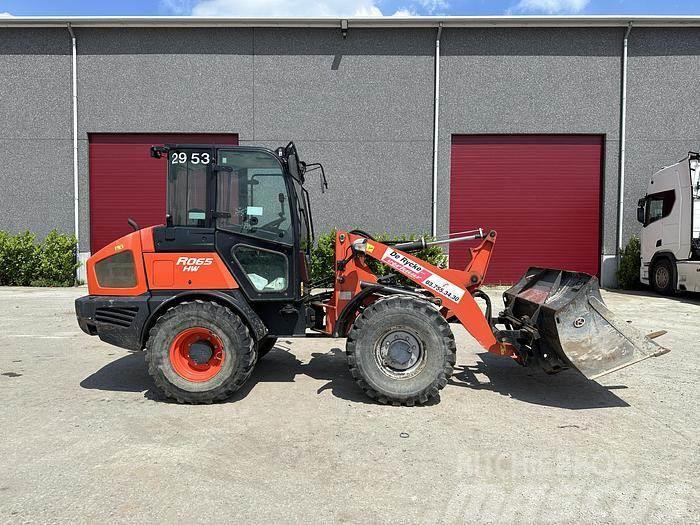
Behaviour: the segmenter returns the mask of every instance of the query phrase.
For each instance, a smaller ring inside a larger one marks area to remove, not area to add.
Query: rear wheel
[[[231,310],[215,303],[200,301],[181,303],[167,311],[151,329],[146,347],[146,358],[149,372],[158,387],[165,395],[182,403],[208,403],[226,399],[243,385],[252,372],[256,359],[254,343],[246,326]]]
[[[652,269],[652,273],[650,281],[653,289],[655,292],[665,295],[672,295],[675,290],[674,275],[674,265],[668,258],[662,258],[655,262]]]
[[[411,406],[417,403],[425,403],[444,387],[452,373],[456,358],[456,348],[453,335],[447,322],[429,302],[410,297],[394,296],[377,302],[366,309],[356,320],[348,335],[346,351],[351,373],[360,387],[371,397],[382,403]]]

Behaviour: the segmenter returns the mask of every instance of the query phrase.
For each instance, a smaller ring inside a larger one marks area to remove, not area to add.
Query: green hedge
[[[62,234],[53,229],[42,242],[37,243],[35,235],[29,232],[12,235],[0,230],[0,285],[11,286],[71,286],[75,284],[75,272],[78,266],[76,261],[77,251],[77,243],[75,237]]]
[[[641,285],[639,278],[641,262],[641,244],[638,237],[633,236],[621,253],[620,265],[617,271],[617,278],[620,288],[629,290],[640,289]]]
[[[336,231],[333,230],[319,237],[316,246],[312,251],[311,258],[311,281],[316,284],[327,283],[332,286],[334,275],[334,264],[335,258],[334,254]],[[420,259],[441,268],[446,267],[447,257],[441,246],[435,245],[414,253]],[[420,237],[420,235],[405,235],[395,236],[385,233],[372,235],[375,239],[381,242],[392,241],[404,241],[413,240]],[[369,259],[369,266],[376,275],[381,276],[392,273],[397,274],[399,273],[374,259]],[[401,275],[397,275],[397,282],[409,286],[417,286],[413,282]]]

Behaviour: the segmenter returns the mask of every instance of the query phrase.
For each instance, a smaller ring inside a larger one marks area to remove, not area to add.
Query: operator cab
[[[151,153],[155,158],[168,157],[166,227],[154,228],[155,251],[216,251],[229,269],[243,292],[267,326],[275,325],[275,333],[299,334],[305,332],[306,322],[302,300],[308,290],[310,253],[313,242],[313,231],[307,190],[303,187],[306,164],[300,161],[294,143],[289,144],[274,151],[259,147],[235,146],[169,145],[152,148]]]

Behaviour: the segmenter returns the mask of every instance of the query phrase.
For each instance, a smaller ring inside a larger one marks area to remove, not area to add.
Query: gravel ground
[[[74,319],[73,300],[86,290],[0,288],[0,430],[0,522],[35,523],[232,522],[491,523],[514,522],[588,523],[697,522],[700,514],[698,426],[700,297],[663,298],[645,294],[604,292],[605,301],[618,315],[642,331],[669,330],[659,341],[673,352],[590,382],[572,370],[551,376],[484,353],[461,327],[455,327],[459,368],[439,400],[427,406],[411,408],[380,406],[369,401],[352,382],[345,363],[343,339],[280,339],[277,348],[261,361],[249,383],[229,402],[208,406],[183,406],[163,401],[147,374],[142,353],[131,354],[81,333]]]

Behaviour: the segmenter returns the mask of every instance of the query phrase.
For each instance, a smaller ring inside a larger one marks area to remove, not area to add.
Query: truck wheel
[[[245,324],[229,309],[216,303],[197,301],[178,304],[161,316],[150,331],[146,349],[146,358],[149,373],[153,378],[157,387],[167,396],[181,403],[210,403],[225,399],[242,386],[252,373],[256,360],[254,342]]]
[[[355,321],[348,335],[346,351],[351,374],[366,394],[384,404],[411,406],[424,403],[434,396],[446,385],[456,361],[456,346],[449,325],[433,306],[425,301],[411,297],[395,296],[373,303]]]
[[[267,336],[257,342],[257,358],[258,360],[262,358],[273,349],[277,341],[277,337]]]
[[[652,287],[655,292],[665,295],[671,295],[675,292],[674,273],[674,265],[668,258],[660,258],[653,266],[650,281]]]

